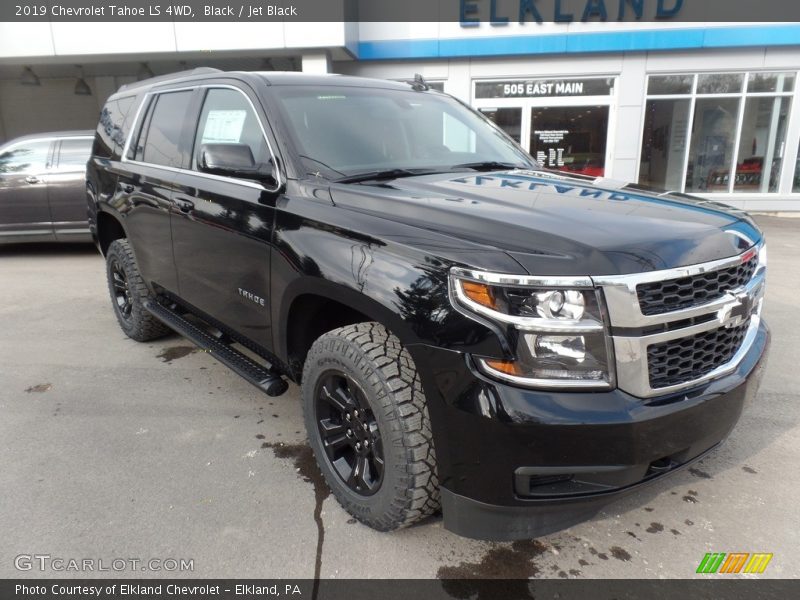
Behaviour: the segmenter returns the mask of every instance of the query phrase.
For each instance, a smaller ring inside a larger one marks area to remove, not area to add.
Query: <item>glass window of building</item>
[[[639,178],[641,184],[661,190],[680,191],[682,185],[689,119],[690,99],[652,99],[647,101],[645,113],[644,128]]]
[[[729,171],[736,141],[736,127],[739,109],[740,98],[716,98],[698,98],[695,104],[690,141],[689,159],[686,174],[686,191],[694,192],[699,191],[729,191]]]
[[[734,192],[757,192],[761,193],[778,191],[778,182],[785,145],[786,128],[790,99],[785,97],[750,97],[746,101],[741,130],[741,138],[735,170]]]
[[[478,110],[499,127],[507,134],[519,144],[521,140],[522,108],[482,108]]]
[[[793,186],[792,191],[800,193],[800,146],[798,149],[798,156],[796,162],[793,181]]]
[[[639,170],[639,183],[658,189],[706,193],[778,193],[786,144],[787,126],[797,73],[768,72],[659,75],[650,76],[648,82]]]
[[[680,75],[650,76],[648,83],[648,95],[654,95],[687,94],[691,93],[693,84],[694,76],[692,75],[678,74]]]
[[[593,106],[535,107],[531,109],[530,154],[544,167],[580,174],[599,177],[605,174],[605,164],[609,109],[607,105]]]

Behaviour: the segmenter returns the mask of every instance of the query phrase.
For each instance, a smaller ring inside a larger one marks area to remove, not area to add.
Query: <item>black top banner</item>
[[[69,21],[100,22],[170,21],[183,22],[219,21],[264,22],[288,21],[305,22],[458,22],[465,28],[486,25],[499,28],[515,23],[530,24],[552,22],[564,24],[586,22],[800,22],[800,2],[781,0],[614,0],[176,0],[172,1],[150,0],[4,0],[0,5],[0,22]]]

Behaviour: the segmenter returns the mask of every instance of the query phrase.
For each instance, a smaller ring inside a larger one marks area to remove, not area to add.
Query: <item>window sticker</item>
[[[240,141],[244,123],[247,115],[247,110],[209,110],[202,137],[201,143],[237,143]]]

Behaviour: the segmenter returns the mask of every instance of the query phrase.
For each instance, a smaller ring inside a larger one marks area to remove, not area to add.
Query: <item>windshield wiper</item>
[[[429,169],[407,169],[398,168],[392,169],[374,171],[355,174],[336,179],[334,182],[339,183],[355,183],[367,181],[376,181],[394,179],[406,177],[411,177],[426,174],[431,174],[435,172]]]
[[[455,165],[451,168],[456,169],[469,168],[478,171],[485,171],[503,169],[531,168],[530,166],[496,161],[481,161],[483,162],[464,163]]]

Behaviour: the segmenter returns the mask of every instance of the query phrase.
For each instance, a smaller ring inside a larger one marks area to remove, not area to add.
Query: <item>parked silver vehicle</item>
[[[0,243],[63,241],[91,241],[87,218],[85,184],[86,163],[90,155],[94,131],[66,131],[30,135],[15,139],[0,146]]]

